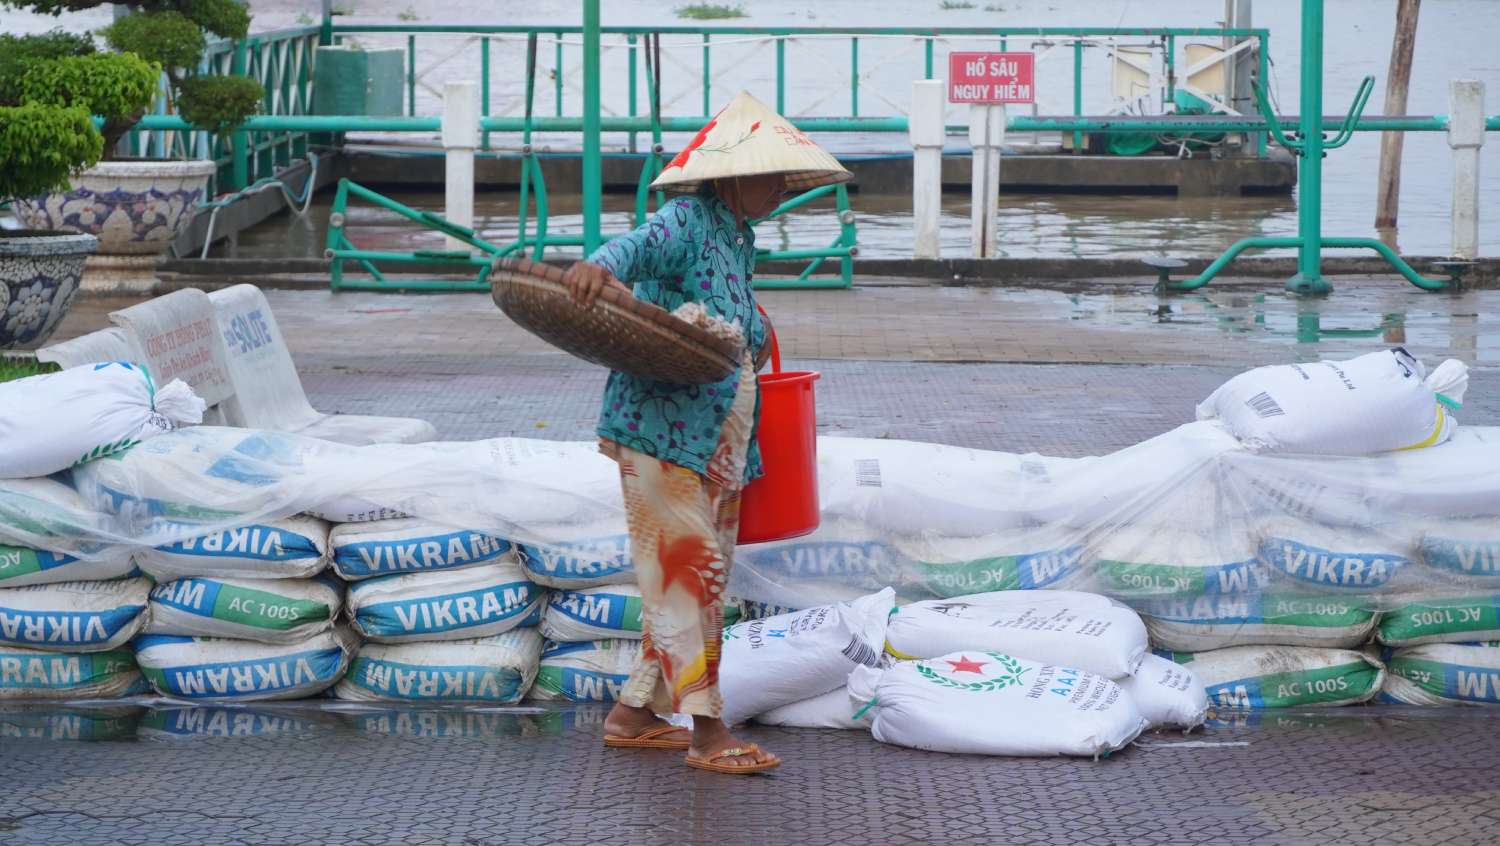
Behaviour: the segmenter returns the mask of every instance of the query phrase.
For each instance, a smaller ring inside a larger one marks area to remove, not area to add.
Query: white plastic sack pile
[[[80,516],[86,520],[101,521],[102,516],[86,511],[82,501],[71,487],[48,478],[8,480],[0,484],[0,503],[6,515],[0,522],[0,589],[70,581],[96,581],[120,578],[132,573],[135,568],[130,549],[124,546],[85,542],[78,556],[55,551],[46,545],[56,539],[78,544],[77,534],[82,527],[71,524]]]
[[[262,580],[215,578],[185,578],[159,584],[150,594],[150,618],[145,630],[149,634],[247,639],[267,643],[296,643],[331,627],[342,607],[343,585],[328,577],[316,579],[288,579]]]
[[[127,649],[82,653],[63,653],[5,646],[0,646],[0,700],[47,700],[116,698],[140,691],[141,677],[134,655]]]
[[[1151,600],[1133,603],[1144,619],[1153,646],[1174,651],[1198,652],[1248,645],[1274,645],[1345,648],[1356,647],[1365,642],[1376,624],[1375,602],[1355,597],[1314,597],[1268,593],[1237,596],[1204,596],[1193,599]]]
[[[1377,639],[1382,644],[1395,647],[1437,643],[1468,643],[1500,640],[1500,596],[1486,594],[1432,600],[1407,604],[1381,614],[1377,631]]]
[[[505,556],[512,548],[508,541],[483,532],[456,529],[439,523],[413,518],[399,518],[369,522],[341,524],[334,528],[330,539],[334,568],[342,578],[352,581],[381,576],[463,568],[494,561]]]
[[[1324,525],[1309,519],[1278,517],[1266,520],[1261,529],[1260,556],[1276,578],[1292,583],[1333,590],[1339,593],[1372,595],[1397,591],[1414,587],[1411,539],[1371,526],[1349,528]]]
[[[594,537],[573,537],[576,531],[561,527],[545,527],[536,534],[550,539],[546,542],[529,542],[516,544],[522,563],[531,579],[540,585],[563,589],[578,589],[606,585],[634,583],[634,566],[629,555],[629,538],[627,534],[611,534]]]
[[[1214,391],[1197,409],[1198,420],[1219,419],[1251,450],[1324,455],[1363,455],[1439,444],[1448,439],[1457,424],[1447,407],[1458,408],[1467,386],[1467,366],[1454,359],[1447,360],[1429,376],[1421,362],[1401,347],[1347,360],[1261,367],[1236,376]]]
[[[1210,526],[1187,524],[1159,524],[1154,521],[1132,525],[1110,526],[1100,532],[1091,549],[1091,567],[1099,590],[1121,600],[1154,599],[1194,599],[1207,596],[1235,596],[1253,594],[1267,587],[1270,576],[1268,569],[1258,560],[1256,538],[1244,525]]]
[[[303,579],[318,575],[328,564],[329,527],[326,522],[311,517],[297,516],[218,531],[142,551],[139,555],[139,567],[159,582],[194,576],[224,576],[245,579]]]
[[[152,635],[144,635],[135,641],[137,663],[152,686],[160,695],[196,700],[267,700],[304,698],[323,692],[343,676],[359,642],[347,629],[335,628],[293,644],[266,644],[243,640]]]
[[[365,701],[465,702],[505,705],[517,703],[532,685],[544,643],[535,629],[526,628],[486,637],[438,643],[364,644],[347,675],[335,686],[334,695],[341,699]]]
[[[1486,519],[1460,519],[1433,521],[1423,530],[1417,542],[1419,562],[1429,571],[1428,575],[1465,586],[1483,589],[1500,588],[1500,518],[1493,517]]]
[[[617,585],[572,591],[564,590],[551,592],[541,625],[541,633],[549,640],[561,642],[593,641],[611,638],[627,638],[638,639],[642,637],[642,601],[639,589],[633,586]]]
[[[1173,727],[1189,730],[1205,722],[1208,704],[1205,686],[1188,667],[1154,654],[1147,654],[1134,675],[1119,682],[1120,686],[1127,692],[1151,727]]]
[[[1191,669],[1203,684],[1212,706],[1223,709],[1249,709],[1344,705],[1368,701],[1380,690],[1386,672],[1378,661],[1361,651],[1302,647],[1246,646],[1196,653],[1169,653],[1162,655]]]
[[[741,623],[725,629],[719,683],[724,705],[723,720],[732,725],[772,709],[815,696],[842,686],[855,666],[880,666],[887,621],[894,606],[894,591],[888,588],[851,602],[813,608],[798,612]]]
[[[134,578],[113,581],[56,583],[0,590],[0,643],[48,651],[87,652],[111,650],[125,643],[144,626],[148,618],[147,604],[152,584],[148,578]]]
[[[1130,697],[1117,684],[1101,676],[1076,669],[1044,664],[1000,653],[978,650],[959,652],[932,659],[899,663],[887,669],[858,667],[850,675],[848,685],[851,697],[870,705],[872,735],[882,742],[930,751],[999,755],[1100,757],[1126,746],[1148,725]]]
[[[158,389],[144,366],[121,362],[80,366],[59,372],[0,383],[0,442],[6,446],[0,453],[0,478],[20,478],[45,476],[128,448],[144,440],[173,429],[175,423],[200,423],[206,404],[184,383],[175,379]]]
[[[1042,591],[980,593],[943,600],[931,600],[903,606],[892,616],[886,635],[888,653],[903,660],[939,657],[960,650],[999,652],[1048,664],[1072,666],[1113,679],[1133,674],[1147,650],[1147,632],[1139,616],[1132,610],[1100,595],[1073,591]]]
[[[529,696],[539,700],[565,700],[579,702],[615,702],[639,657],[641,643],[635,640],[608,639],[581,643],[548,643],[543,651],[536,679]]]
[[[832,729],[866,729],[869,723],[868,711],[859,718],[853,717],[863,709],[863,703],[852,700],[847,686],[842,686],[823,694],[776,708],[754,717],[756,723],[786,727]]]
[[[1430,644],[1397,650],[1386,660],[1389,673],[1381,693],[1382,701],[1419,705],[1472,704],[1500,704],[1500,642],[1456,644]]]
[[[518,627],[535,625],[539,620],[545,592],[526,579],[513,554],[499,561],[470,568],[370,579],[351,584],[346,601],[347,612],[356,629],[369,639],[384,643],[469,639],[504,633]]]

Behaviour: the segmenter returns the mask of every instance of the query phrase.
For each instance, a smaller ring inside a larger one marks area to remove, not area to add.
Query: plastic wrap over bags
[[[127,649],[83,653],[45,651],[9,646],[0,646],[0,700],[54,700],[115,698],[140,692],[142,679],[133,654]]]
[[[531,579],[540,585],[562,589],[578,589],[608,585],[635,583],[635,575],[629,551],[629,535],[623,532],[623,519],[620,532],[613,534],[590,534],[591,527],[548,526],[536,527],[535,536],[548,539],[518,544],[521,561]]]
[[[1100,595],[1071,591],[1005,591],[926,601],[903,606],[892,616],[886,634],[888,653],[903,660],[937,657],[961,650],[1001,652],[1044,663],[1074,666],[1112,679],[1133,674],[1148,649],[1146,629],[1135,612]]]
[[[142,441],[173,429],[175,423],[200,423],[206,404],[183,382],[175,379],[158,387],[145,367],[121,361],[80,366],[58,372],[0,383],[0,442],[6,445],[0,453],[0,478],[11,479],[46,476],[78,464],[126,449]]]
[[[544,592],[528,581],[512,553],[506,560],[470,568],[365,580],[351,585],[347,597],[347,612],[356,629],[367,638],[384,643],[469,639],[502,633],[539,622]]]
[[[343,676],[358,645],[358,639],[346,629],[334,628],[303,641],[287,644],[268,644],[234,639],[198,638],[163,635],[143,635],[135,640],[136,658],[145,677],[160,695],[193,700],[266,700],[304,698],[325,691]]]
[[[0,511],[7,518],[0,521],[0,588],[5,588],[72,581],[93,581],[115,579],[132,574],[135,569],[131,548],[78,539],[103,525],[107,518],[88,509],[70,486],[49,478],[30,479],[0,480]],[[54,551],[64,546],[73,549],[76,554]]]
[[[1164,727],[1190,730],[1204,722],[1208,708],[1208,700],[1204,686],[1190,668],[1154,654],[1147,654],[1134,675],[1118,682],[1127,693],[1152,728]]]
[[[1479,704],[1500,705],[1500,642],[1489,641],[1463,644],[1434,643],[1396,650],[1387,657],[1388,674],[1380,697],[1382,701],[1418,705]]]
[[[1346,360],[1262,367],[1243,373],[1226,382],[1197,407],[1198,419],[1222,419],[1234,434],[1252,450],[1302,454],[1361,455],[1431,446],[1447,440],[1456,424],[1450,412],[1461,405],[1467,384],[1467,366],[1456,360],[1446,361],[1429,376],[1421,362],[1401,347]]]
[[[920,661],[900,662],[889,668],[857,667],[850,675],[847,687],[852,698],[868,704],[873,737],[882,742],[930,751],[994,755],[1102,757],[1131,743],[1148,724],[1130,697],[1110,679],[1073,668],[1049,665],[994,652],[975,649]]]
[[[1380,662],[1362,651],[1281,646],[1245,646],[1197,653],[1166,653],[1162,655],[1190,668],[1203,684],[1212,706],[1222,709],[1248,709],[1346,705],[1368,701],[1380,691],[1386,673]]]
[[[563,700],[579,702],[615,702],[640,656],[640,642],[636,640],[606,639],[588,642],[568,643],[548,643],[543,651],[535,682],[530,693],[531,698],[542,700]]]
[[[119,647],[141,630],[148,618],[147,602],[153,584],[149,579],[135,578],[114,581],[58,583],[0,590],[0,643],[48,651],[73,652],[107,651]]]
[[[886,636],[886,622],[894,605],[894,591],[888,588],[851,602],[821,606],[790,614],[739,623],[724,630],[719,685],[724,705],[722,716],[726,723],[735,724],[777,707],[832,690],[843,685],[850,671],[858,666],[878,666],[881,662],[881,646]]]
[[[342,607],[343,585],[332,578],[259,580],[202,577],[180,579],[159,584],[150,593],[150,620],[144,630],[149,634],[247,639],[268,643],[295,643],[332,627]]]
[[[534,680],[544,641],[535,629],[525,628],[487,637],[445,642],[393,644],[364,644],[348,673],[333,690],[339,699],[366,701],[464,702],[494,704],[512,704],[522,699]]]
[[[321,520],[302,515],[218,531],[141,551],[138,557],[141,569],[158,581],[198,576],[225,576],[243,579],[303,579],[318,575],[328,564],[329,525]]]
[[[332,548],[333,566],[340,577],[352,581],[381,576],[455,569],[474,566],[500,559],[513,549],[509,541],[483,532],[456,529],[443,524],[416,518],[397,518],[384,520],[341,524],[333,529],[329,543]]]

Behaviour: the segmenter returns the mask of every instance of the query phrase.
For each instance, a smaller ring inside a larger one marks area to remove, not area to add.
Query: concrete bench
[[[219,333],[213,305],[202,290],[183,289],[110,313],[110,320],[123,331],[137,355],[133,360],[146,366],[157,385],[164,385],[176,378],[186,383],[208,404],[204,425],[231,425],[222,406],[235,392]]]
[[[117,327],[111,327],[42,348],[36,354],[39,361],[56,364],[65,369],[84,365],[113,361],[134,361],[138,356],[125,332]]]
[[[437,430],[429,423],[418,419],[354,415],[332,415],[317,411],[310,405],[289,351],[270,306],[259,287],[244,284],[213,292],[206,297],[212,303],[233,389],[223,406],[229,425],[284,431],[352,445],[379,443],[415,443],[434,440]]]

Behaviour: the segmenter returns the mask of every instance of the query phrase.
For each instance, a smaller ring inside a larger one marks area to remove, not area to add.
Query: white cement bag
[[[903,606],[892,616],[887,633],[887,653],[904,660],[936,657],[962,650],[1000,652],[1047,664],[1072,666],[1110,678],[1132,675],[1147,650],[1147,631],[1136,612],[1097,594],[1061,590],[1057,591],[1010,591],[974,594],[946,600],[931,600]]]
[[[1057,589],[1077,582],[1085,571],[1082,533],[1060,526],[1049,527],[1011,531],[970,538],[960,538],[927,536],[895,539],[894,545],[903,572],[891,574],[892,578],[902,580],[901,588],[913,583],[914,590],[898,590],[903,596],[938,597],[943,598],[1006,590]]]
[[[0,643],[48,651],[71,652],[91,652],[112,650],[125,643],[144,626],[148,618],[147,603],[152,584],[146,577],[113,581],[59,583],[0,590]]]
[[[1395,647],[1437,643],[1467,643],[1500,640],[1500,596],[1488,594],[1462,597],[1434,599],[1408,604],[1381,614],[1377,631],[1377,639],[1382,644]]]
[[[640,642],[636,640],[608,639],[581,643],[548,643],[543,651],[537,676],[529,695],[531,699],[585,702],[615,702],[640,656]]]
[[[636,586],[619,585],[570,591],[551,591],[541,625],[541,634],[551,641],[566,642],[594,641],[611,638],[638,639],[642,637],[642,603],[640,591]]]
[[[200,423],[206,406],[185,383],[175,379],[158,389],[144,366],[121,362],[82,365],[59,372],[0,383],[0,445],[0,478],[42,477],[126,449],[146,439],[173,429],[175,423]]]
[[[470,568],[368,579],[351,585],[346,600],[347,612],[354,625],[366,638],[383,643],[469,639],[499,634],[521,626],[538,624],[545,593],[527,579],[512,554],[503,560]]]
[[[869,725],[868,712],[857,719],[853,717],[864,705],[852,699],[847,686],[842,686],[823,694],[773,709],[755,717],[754,721],[761,724],[787,727],[829,729],[867,729]]]
[[[1071,668],[1048,665],[999,653],[980,651],[959,652],[932,659],[899,663],[887,669],[860,666],[852,670],[847,687],[852,698],[870,705],[872,735],[881,742],[924,750],[965,754],[1101,757],[1130,744],[1148,724],[1129,696],[1117,684],[1100,676]]]
[[[1266,519],[1260,530],[1260,558],[1277,578],[1291,583],[1353,595],[1373,595],[1410,589],[1415,583],[1411,539],[1392,535],[1375,527],[1351,528],[1320,525],[1312,521],[1287,517]]]
[[[292,643],[304,640],[332,626],[342,606],[343,585],[330,578],[259,580],[216,578],[188,578],[162,583],[152,590],[150,620],[144,631],[149,634],[246,639],[268,643]]]
[[[1120,681],[1120,685],[1129,695],[1151,727],[1168,727],[1189,730],[1205,722],[1208,700],[1204,686],[1190,668],[1154,654],[1147,654],[1134,675]]]
[[[1248,709],[1346,705],[1367,701],[1379,693],[1385,674],[1382,664],[1363,652],[1354,650],[1272,646],[1244,646],[1197,653],[1160,653],[1166,657],[1191,669],[1203,684],[1212,706],[1219,709]]]
[[[115,579],[133,574],[136,567],[129,547],[81,541],[77,535],[86,527],[80,523],[102,523],[103,517],[86,510],[82,500],[71,487],[49,478],[7,480],[0,484],[0,510],[5,514],[0,520],[0,589],[70,581],[95,581]],[[78,556],[52,549],[63,544],[78,548]]]
[[[359,523],[346,523],[334,527],[330,539],[334,569],[344,579],[352,581],[379,576],[462,568],[495,561],[504,557],[513,548],[508,541],[483,532],[455,529],[450,526],[414,518],[402,518]]]
[[[1355,597],[1315,597],[1266,593],[1240,596],[1202,596],[1191,599],[1158,599],[1135,603],[1155,647],[1175,651],[1197,652],[1249,645],[1275,645],[1344,648],[1357,647],[1367,640],[1377,621],[1371,601]]]
[[[544,642],[535,629],[525,628],[485,637],[440,643],[364,644],[349,671],[333,690],[339,699],[365,701],[465,702],[504,705],[518,703],[533,683]]]
[[[1203,528],[1145,522],[1137,525],[1112,526],[1100,532],[1091,547],[1092,568],[1098,590],[1123,601],[1149,598],[1194,599],[1207,596],[1234,596],[1258,593],[1267,587],[1271,573],[1258,559],[1256,537],[1241,524]]]
[[[165,635],[145,635],[135,640],[136,658],[143,674],[160,695],[192,700],[265,700],[305,698],[328,689],[343,676],[359,641],[348,629],[334,628],[300,642],[287,644],[268,644],[234,639],[196,638]]]
[[[1253,450],[1302,454],[1361,455],[1440,444],[1449,437],[1456,423],[1448,408],[1461,405],[1467,382],[1467,367],[1457,360],[1447,360],[1428,377],[1423,364],[1401,347],[1347,360],[1261,367],[1236,376],[1212,393],[1197,409],[1198,420],[1223,419],[1235,436]]]
[[[1500,642],[1491,642],[1455,644],[1429,644],[1396,650],[1387,660],[1389,673],[1381,693],[1381,701],[1417,705],[1479,704],[1500,705]]]
[[[852,669],[861,665],[875,666],[881,664],[881,645],[885,640],[887,620],[894,605],[894,591],[889,588],[851,602],[817,607],[791,614],[740,623],[725,629],[719,683],[724,704],[723,719],[731,725],[772,709],[830,691],[842,685]]]
[[[635,580],[634,568],[629,553],[629,535],[622,533],[582,536],[573,527],[538,527],[535,533],[538,537],[547,538],[547,542],[528,542],[516,544],[523,565],[532,581],[551,588],[574,589],[617,584],[632,584]]]
[[[0,701],[31,700],[107,699],[129,695],[141,689],[141,677],[133,654],[127,649],[82,653],[64,653],[5,646],[0,646]]]
[[[1417,541],[1417,557],[1429,578],[1480,588],[1500,589],[1500,517],[1433,521],[1426,526]]]
[[[0,544],[0,589],[78,581],[105,581],[121,578],[136,573],[135,563],[128,549],[123,547],[101,547],[96,557],[79,558],[64,553]]]
[[[329,528],[328,523],[309,517],[298,516],[219,531],[145,550],[139,556],[140,567],[159,582],[195,576],[221,576],[245,579],[305,579],[317,575],[328,564]]]

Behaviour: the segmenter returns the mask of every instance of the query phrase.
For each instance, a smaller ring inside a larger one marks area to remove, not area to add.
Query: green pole
[[[600,121],[600,0],[583,0],[583,68],[584,72],[583,123],[582,202],[585,256],[592,254],[601,244],[600,225],[602,185]]]
[[[481,52],[480,92],[481,104],[481,116],[487,118],[490,114],[490,41],[488,36],[482,35],[480,40]],[[490,146],[490,134],[486,129],[481,136],[481,149],[488,150]]]
[[[1082,116],[1082,76],[1083,54],[1083,43],[1076,35],[1073,47],[1073,112],[1075,116]],[[1075,131],[1073,135],[1073,153],[1077,155],[1083,153],[1083,132]]]
[[[1321,219],[1321,172],[1324,142],[1321,123],[1323,100],[1323,46],[1324,0],[1303,0],[1302,9],[1301,92],[1299,133],[1301,137],[1301,159],[1299,163],[1298,187],[1299,235],[1298,273],[1287,281],[1286,290],[1301,294],[1328,294],[1332,286],[1322,277],[1320,263],[1322,246]]]
[[[1257,78],[1261,85],[1269,85],[1269,47],[1267,35],[1261,35],[1259,39],[1258,49]],[[1267,154],[1268,140],[1269,134],[1265,132],[1257,133],[1257,156],[1264,159]]]
[[[929,38],[925,40],[924,48],[925,64],[925,79],[933,79],[934,61],[934,43],[933,39]]]
[[[564,33],[558,32],[555,36],[555,71],[554,76],[555,88],[555,114],[560,118],[563,114],[563,102],[564,96],[563,83],[564,61],[562,37]]]
[[[636,36],[633,32],[627,35],[628,51],[628,113],[630,117],[637,117],[637,95]],[[634,130],[629,135],[628,149],[632,153],[637,152],[637,134]]]
[[[415,101],[416,91],[416,38],[415,34],[408,35],[407,54],[407,88],[408,116],[416,116],[416,105]]]
[[[243,130],[236,130],[230,133],[230,142],[232,146],[231,160],[231,173],[229,189],[235,192],[244,188],[250,184],[251,134]],[[235,42],[231,62],[231,73],[235,75],[246,75],[248,71],[248,41],[243,39]]]
[[[857,117],[859,113],[859,45],[857,37],[851,37],[851,115]]]
[[[776,110],[778,114],[785,115],[785,37],[778,37],[776,41]]]
[[[318,42],[320,46],[329,46],[333,44],[332,21],[332,0],[322,0],[321,7],[321,20]],[[116,5],[116,11],[125,7]]]
[[[710,33],[704,32],[702,36],[703,41],[702,58],[703,102],[703,115],[708,118],[711,114],[711,75],[710,52]]]

